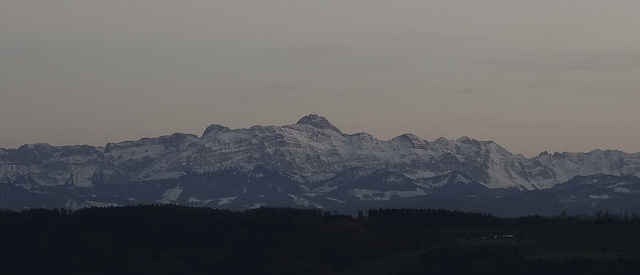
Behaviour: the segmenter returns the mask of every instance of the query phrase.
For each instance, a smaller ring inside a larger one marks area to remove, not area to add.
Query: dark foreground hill
[[[32,210],[21,212],[0,212],[0,273],[5,274],[284,274],[369,273],[373,270],[379,273],[450,274],[454,273],[479,274],[513,273],[522,274],[589,274],[604,273],[633,274],[640,266],[640,220],[634,216],[626,217],[600,213],[592,217],[582,216],[501,218],[479,213],[426,209],[369,210],[354,217],[321,211],[284,208],[262,208],[240,212],[169,205],[82,209],[74,212],[50,210]]]

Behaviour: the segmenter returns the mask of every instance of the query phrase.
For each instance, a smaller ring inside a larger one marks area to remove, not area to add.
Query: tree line
[[[421,270],[437,272],[444,270],[434,263],[456,262],[475,257],[473,253],[447,248],[443,244],[460,237],[451,233],[447,227],[487,227],[564,222],[584,223],[613,222],[640,224],[638,218],[610,219],[606,216],[591,220],[566,216],[546,217],[534,216],[515,218],[502,218],[483,213],[470,213],[440,209],[382,209],[362,211],[355,217],[314,209],[274,208],[261,208],[238,212],[208,208],[199,208],[175,205],[142,205],[122,207],[88,208],[75,211],[34,209],[20,212],[0,211],[0,273],[11,274],[239,274],[275,274],[332,273],[347,269],[362,261],[377,259],[389,255],[411,251],[425,251],[421,258]],[[473,252],[479,255],[499,255],[488,260],[502,258],[527,265],[511,248],[498,247],[482,252]]]

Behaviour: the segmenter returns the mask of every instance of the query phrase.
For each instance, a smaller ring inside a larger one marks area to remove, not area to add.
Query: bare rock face
[[[342,133],[341,132],[338,128],[333,125],[324,117],[314,114],[310,114],[300,119],[296,124],[303,125],[307,125],[320,129],[324,129],[334,131],[338,133]]]

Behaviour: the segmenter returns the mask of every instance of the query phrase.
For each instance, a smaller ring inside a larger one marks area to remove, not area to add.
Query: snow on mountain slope
[[[553,153],[555,154],[542,153],[536,157],[530,159],[524,163],[524,167],[526,174],[532,182],[536,182],[540,188],[549,188],[561,183],[565,182],[576,176],[585,176],[599,174],[622,175],[631,175],[640,176],[640,153],[630,154],[613,150],[595,150],[588,153]]]
[[[23,145],[17,149],[9,150],[2,150],[5,152],[0,157],[0,177],[6,182],[19,181],[24,185],[35,183],[41,186],[49,186],[66,185],[87,187],[92,186],[95,172],[104,168],[104,157],[100,151],[91,146],[84,145],[80,146],[73,146],[55,147],[48,144],[36,143],[38,144]]]
[[[404,134],[389,140],[380,140],[366,133],[345,134],[323,117],[316,115],[309,115],[290,125],[278,126],[255,126],[243,129],[232,129],[216,124],[209,126],[200,137],[187,134],[180,134],[107,144],[104,148],[88,146],[69,146],[59,147],[42,144],[24,145],[17,149],[0,149],[0,181],[25,186],[65,186],[88,187],[106,183],[113,184],[154,180],[175,179],[189,172],[212,172],[233,168],[247,171],[259,166],[282,173],[304,185],[328,179],[339,173],[352,168],[366,168],[394,172],[413,180],[432,177],[458,171],[490,188],[516,187],[522,190],[545,189],[566,181],[577,175],[591,175],[599,173],[618,175],[640,175],[640,153],[632,154],[616,151],[597,150],[587,153],[543,153],[533,158],[511,153],[492,141],[480,141],[466,137],[455,140],[441,138],[430,142],[411,134]]]

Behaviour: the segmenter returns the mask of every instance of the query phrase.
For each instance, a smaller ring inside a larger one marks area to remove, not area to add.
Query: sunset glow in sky
[[[383,140],[409,132],[431,141],[443,136],[450,139],[466,136],[481,140],[493,140],[512,152],[532,156],[546,150],[584,152],[598,148],[640,153],[640,1],[490,1],[276,1],[116,1],[10,1],[0,1],[0,148],[15,148],[23,144],[39,142],[61,145],[89,144],[96,145],[183,132],[199,135],[213,122],[232,128],[292,124],[308,113],[322,114],[345,133],[367,132]]]

